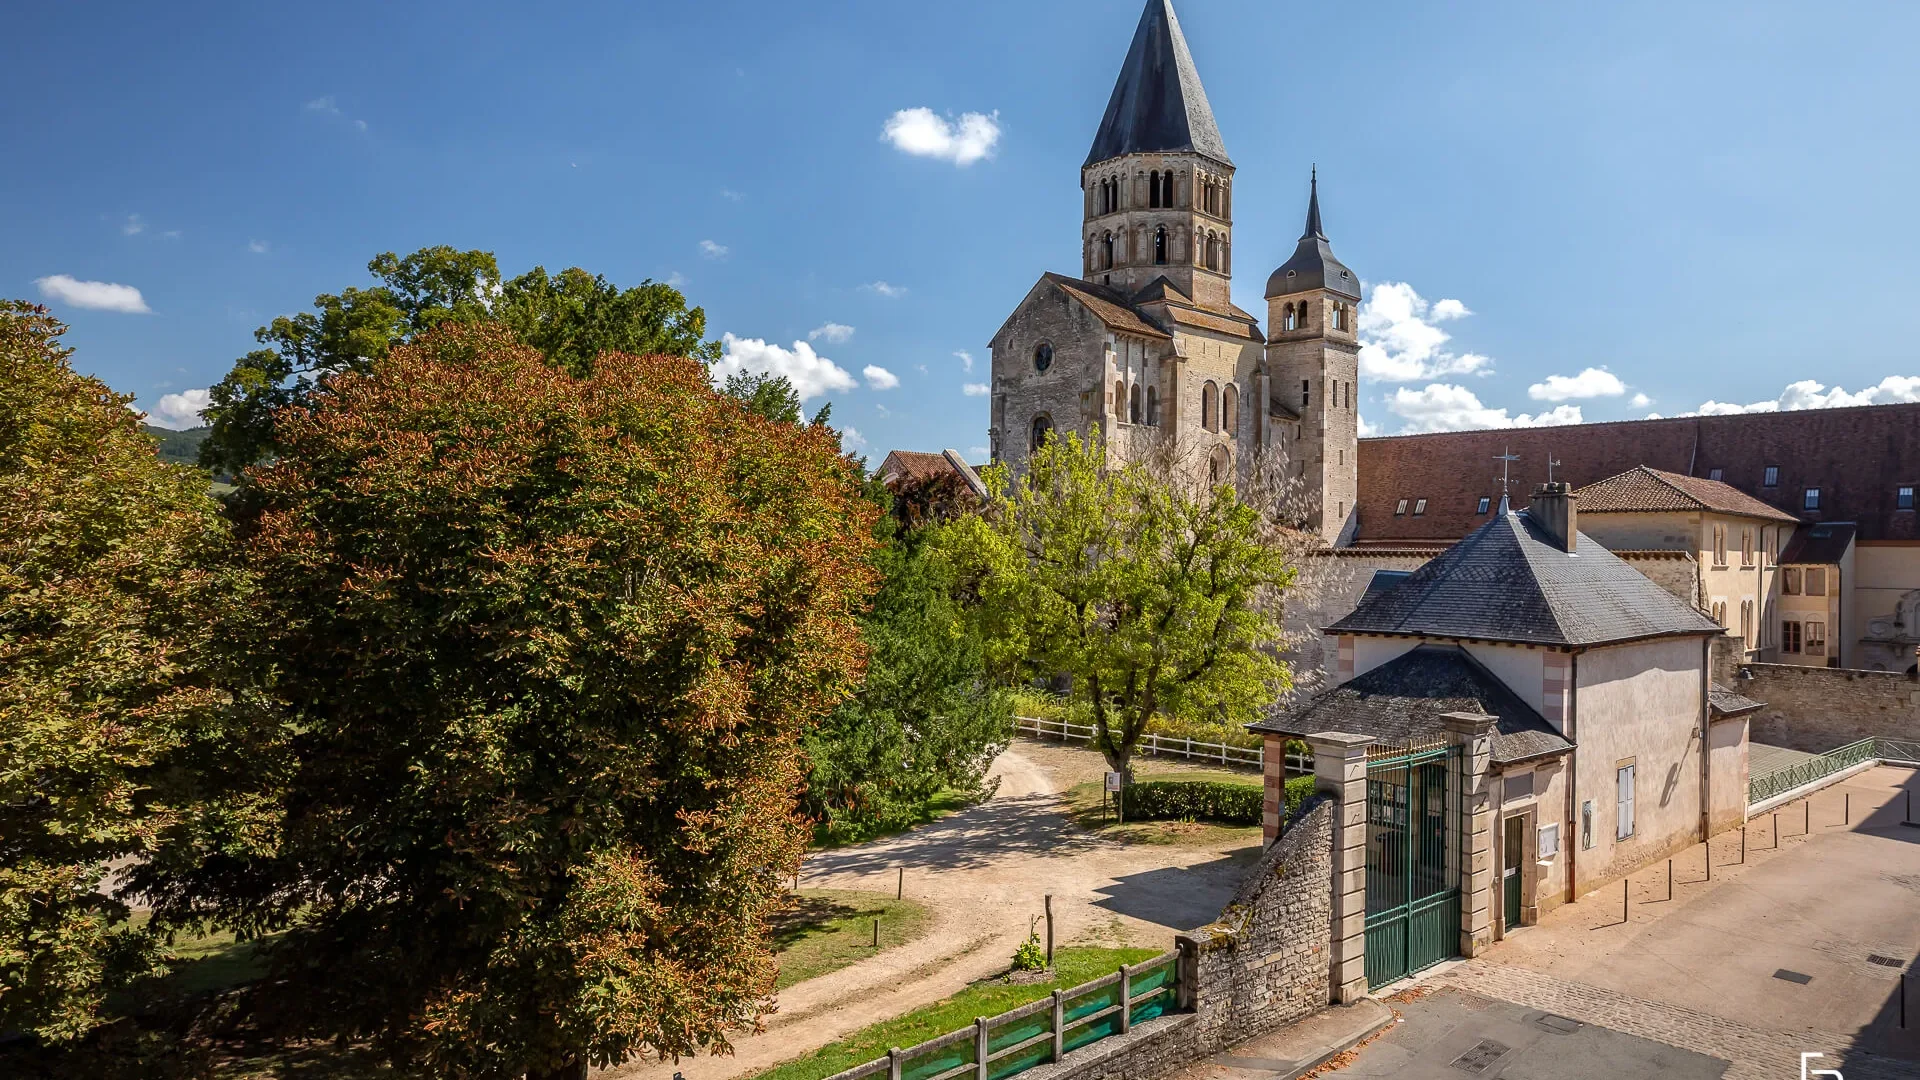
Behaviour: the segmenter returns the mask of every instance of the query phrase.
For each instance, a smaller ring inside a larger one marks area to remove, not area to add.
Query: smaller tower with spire
[[[1358,277],[1334,256],[1323,227],[1318,197],[1316,167],[1311,175],[1309,203],[1304,231],[1291,257],[1270,276],[1265,294],[1268,304],[1266,363],[1273,400],[1300,415],[1299,435],[1292,447],[1292,467],[1308,489],[1310,526],[1329,543],[1337,543],[1348,528],[1357,498],[1357,446],[1358,344],[1356,324],[1361,295]]]

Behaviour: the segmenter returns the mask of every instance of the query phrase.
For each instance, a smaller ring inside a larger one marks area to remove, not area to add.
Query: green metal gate
[[[1448,785],[1458,750],[1443,746],[1368,760],[1367,901],[1365,924],[1365,966],[1369,987],[1378,987],[1458,955],[1460,929],[1460,898],[1455,860],[1449,855],[1459,849],[1457,813],[1449,815]]]

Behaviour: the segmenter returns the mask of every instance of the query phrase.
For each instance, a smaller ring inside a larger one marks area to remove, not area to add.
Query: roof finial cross
[[[1495,456],[1493,460],[1502,462],[1502,474],[1500,480],[1502,485],[1503,499],[1510,494],[1510,464],[1521,460],[1520,456],[1511,454],[1510,447],[1505,447],[1502,455]]]
[[[1548,483],[1553,483],[1553,469],[1562,463],[1558,460],[1552,459],[1550,455],[1547,463],[1548,469]]]

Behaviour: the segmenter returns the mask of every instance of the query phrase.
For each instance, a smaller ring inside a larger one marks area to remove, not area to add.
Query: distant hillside
[[[198,448],[209,434],[210,428],[203,426],[178,431],[162,428],[149,424],[143,424],[144,431],[156,440],[158,457],[171,463],[198,467]]]

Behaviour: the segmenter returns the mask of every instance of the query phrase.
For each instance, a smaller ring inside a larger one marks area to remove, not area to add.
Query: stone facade
[[[1744,670],[1753,677],[1733,683],[1742,695],[1767,705],[1751,719],[1752,741],[1810,752],[1823,752],[1870,736],[1920,742],[1920,679],[1900,673],[1750,663]]]

